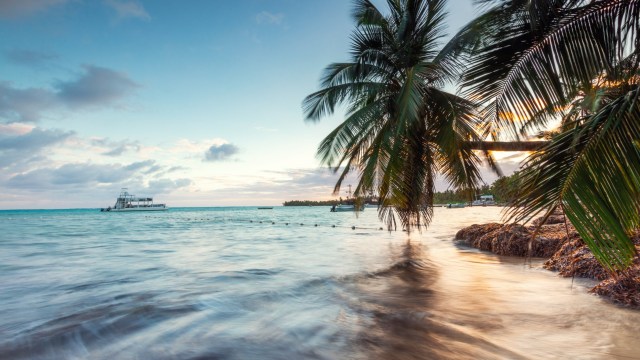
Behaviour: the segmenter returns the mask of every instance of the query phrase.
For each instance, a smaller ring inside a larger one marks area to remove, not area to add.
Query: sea
[[[432,226],[421,232],[387,231],[372,208],[359,213],[329,211],[329,207],[214,207],[210,208],[173,208],[165,212],[106,213],[95,209],[0,211],[0,359],[640,359],[640,312],[617,306],[587,292],[596,283],[591,280],[564,278],[542,268],[542,260],[497,256],[455,243],[455,233],[464,226],[501,220],[501,207],[435,208]]]

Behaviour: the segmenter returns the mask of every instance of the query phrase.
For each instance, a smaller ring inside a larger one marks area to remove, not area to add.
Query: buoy
[[[354,230],[357,228],[354,226],[351,227],[353,231]]]
[[[319,225],[315,224],[314,226],[317,227]]]
[[[289,224],[290,223],[286,223],[284,224],[288,226]]]
[[[272,222],[272,225],[275,225],[275,222]]]
[[[300,222],[300,226],[303,226],[305,224],[301,223]]]
[[[379,230],[383,230],[382,226],[381,228],[380,226]]]
[[[332,228],[335,228],[335,225],[332,225]]]

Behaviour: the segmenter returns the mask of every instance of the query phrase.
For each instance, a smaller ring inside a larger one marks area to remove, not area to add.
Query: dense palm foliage
[[[341,174],[334,190],[339,191],[342,182],[350,172],[357,172],[359,181],[354,194],[359,198],[373,191],[379,195],[379,215],[392,228],[396,226],[395,214],[406,229],[428,225],[431,219],[435,177],[439,172],[457,189],[473,189],[480,179],[478,169],[479,159],[470,148],[468,141],[477,141],[475,108],[471,102],[442,90],[446,82],[453,78],[459,67],[454,58],[439,52],[445,17],[444,0],[388,0],[388,14],[384,14],[368,0],[356,0],[353,14],[357,26],[352,35],[351,62],[331,64],[326,68],[320,90],[308,96],[302,103],[308,120],[317,120],[334,111],[339,104],[345,106],[347,111],[346,119],[320,143],[318,153],[320,160]]]
[[[486,11],[458,34],[448,47],[449,51],[468,55],[468,70],[462,80],[464,94],[486,105],[483,110],[486,135],[496,139],[502,138],[515,139],[542,129],[554,120],[561,119],[561,126],[549,144],[529,158],[521,175],[522,186],[510,214],[516,220],[529,219],[560,206],[599,260],[612,273],[626,269],[636,253],[628,234],[640,225],[640,85],[639,63],[640,0],[516,0],[488,1],[480,1]]]

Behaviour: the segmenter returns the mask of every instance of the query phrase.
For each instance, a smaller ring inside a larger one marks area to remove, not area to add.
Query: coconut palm
[[[640,225],[640,97],[639,64],[640,0],[510,0],[492,1],[478,1],[487,10],[458,34],[447,47],[450,52],[468,55],[468,68],[462,80],[462,88],[466,95],[484,104],[483,113],[485,135],[493,139],[515,140],[543,129],[553,120],[562,119],[561,127],[550,143],[529,158],[522,175],[524,185],[509,215],[516,220],[529,219],[543,212],[550,214],[558,205],[562,208],[599,261],[613,274],[628,267],[635,255],[635,248],[629,238],[629,233]]]
[[[329,165],[339,176],[334,192],[338,192],[343,181],[349,173],[356,172],[359,178],[354,194],[360,198],[372,191],[379,195],[379,215],[391,229],[396,226],[395,214],[406,230],[430,223],[436,174],[441,173],[455,189],[466,189],[471,194],[480,180],[478,168],[480,160],[470,147],[470,141],[479,141],[475,131],[478,124],[473,103],[443,90],[448,80],[453,79],[460,68],[455,58],[439,51],[445,21],[444,0],[387,0],[388,14],[384,14],[368,0],[356,0],[353,12],[356,27],[351,37],[352,47],[350,62],[330,64],[325,70],[320,90],[306,97],[303,106],[307,119],[314,121],[334,112],[337,106],[342,105],[346,108],[346,119],[319,144],[318,155],[323,163]]]

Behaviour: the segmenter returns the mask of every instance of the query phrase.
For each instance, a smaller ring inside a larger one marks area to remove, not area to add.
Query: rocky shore
[[[590,292],[605,297],[618,304],[640,309],[640,258],[636,257],[632,266],[623,274],[619,274],[614,278],[599,264],[591,252],[570,223],[565,223],[565,217],[560,214],[549,217],[532,242],[531,239],[537,226],[541,219],[534,221],[532,225],[508,224],[493,223],[469,226],[460,230],[456,235],[456,241],[460,241],[469,246],[501,255],[527,257],[525,256],[548,258],[543,267],[549,270],[557,271],[560,276],[567,277],[579,277],[596,279],[602,281],[590,290]],[[640,230],[631,237],[640,253]]]

